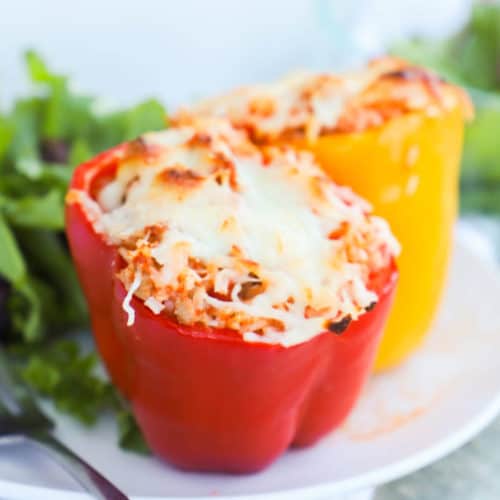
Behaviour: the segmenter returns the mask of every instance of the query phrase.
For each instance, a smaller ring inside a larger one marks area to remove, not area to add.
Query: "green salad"
[[[157,100],[144,101],[131,108],[108,112],[102,111],[102,105],[96,98],[73,92],[67,77],[53,73],[36,53],[26,53],[27,71],[33,86],[32,95],[18,99],[9,110],[0,111],[0,298],[0,341],[17,361],[24,379],[35,391],[53,400],[57,408],[90,425],[106,410],[117,414],[121,445],[140,450],[144,447],[130,415],[110,383],[96,371],[98,361],[95,352],[83,349],[80,344],[63,336],[69,331],[88,330],[88,317],[85,303],[75,274],[64,233],[64,197],[75,166],[105,149],[135,137],[145,131],[165,128],[166,110]]]
[[[474,4],[469,22],[464,28],[447,40],[411,40],[400,43],[393,47],[392,52],[418,64],[433,68],[445,78],[466,88],[473,100],[476,110],[475,120],[467,126],[462,167],[461,190],[461,209],[466,212],[500,212],[500,1]]]

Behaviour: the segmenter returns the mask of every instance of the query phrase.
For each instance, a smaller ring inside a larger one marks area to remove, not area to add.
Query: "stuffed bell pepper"
[[[444,283],[452,241],[452,227],[457,213],[458,173],[465,120],[472,112],[467,96],[459,88],[446,84],[431,72],[394,58],[383,58],[373,62],[362,70],[348,74],[298,74],[273,84],[246,87],[179,112],[177,122],[189,121],[191,115],[227,116],[236,127],[247,131],[256,144],[286,144],[312,151],[320,165],[337,183],[349,186],[372,203],[376,212],[388,220],[403,248],[398,263],[400,278],[394,306],[385,331],[376,364],[379,369],[395,366],[418,346],[428,329],[435,314]]]
[[[263,469],[290,446],[308,446],[341,424],[355,403],[370,370],[389,309],[397,277],[395,258],[400,248],[384,219],[372,215],[370,205],[347,188],[335,185],[315,163],[311,155],[287,147],[259,149],[226,122],[208,119],[146,135],[102,154],[76,169],[67,197],[67,235],[89,308],[95,340],[112,379],[128,401],[152,450],[169,462],[184,469],[241,473]]]

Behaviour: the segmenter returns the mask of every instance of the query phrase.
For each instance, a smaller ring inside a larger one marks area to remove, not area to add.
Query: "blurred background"
[[[19,0],[2,9],[0,24],[3,42],[0,48],[0,89],[4,100],[26,88],[20,56],[26,48],[35,48],[57,69],[70,74],[79,87],[123,104],[134,102],[146,96],[160,97],[171,107],[203,95],[222,91],[238,84],[276,78],[288,71],[303,67],[318,69],[352,65],[366,57],[384,51],[388,43],[412,34],[419,34],[442,38],[465,22],[470,8],[471,0],[438,0],[431,9],[429,3],[415,0],[254,0],[250,2],[225,0],[198,1],[143,0],[139,2],[127,0],[88,0],[84,2]]]

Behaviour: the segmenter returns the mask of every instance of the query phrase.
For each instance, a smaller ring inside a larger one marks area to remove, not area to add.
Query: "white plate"
[[[500,364],[496,358],[500,348],[500,316],[498,312],[500,282],[497,270],[492,262],[471,249],[470,235],[462,230],[458,235],[448,288],[440,315],[431,335],[420,351],[398,370],[372,379],[356,409],[343,428],[310,449],[288,452],[265,472],[248,476],[232,476],[182,473],[156,460],[122,452],[115,445],[115,432],[111,421],[104,418],[96,429],[86,430],[59,415],[57,433],[60,438],[104,473],[134,499],[183,498],[293,499],[326,498],[379,484],[403,475],[432,462],[460,446],[486,426],[500,410]],[[0,447],[0,496],[11,499],[82,500],[89,497],[77,491],[75,483],[50,461],[26,448]]]

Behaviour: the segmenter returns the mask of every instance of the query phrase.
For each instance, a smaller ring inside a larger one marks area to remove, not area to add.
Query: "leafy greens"
[[[73,92],[68,77],[52,72],[38,54],[30,50],[26,55],[27,73],[33,85],[34,95],[18,99],[9,110],[0,111],[0,342],[4,343],[18,360],[25,381],[37,392],[52,399],[57,408],[90,425],[104,410],[116,413],[122,444],[143,452],[145,448],[132,418],[109,382],[98,374],[96,353],[86,353],[76,341],[64,339],[62,334],[88,325],[88,317],[86,307],[71,260],[64,234],[64,197],[75,166],[103,150],[148,131],[166,127],[166,112],[161,103],[153,99],[144,101],[131,108],[105,112],[96,98]]]

